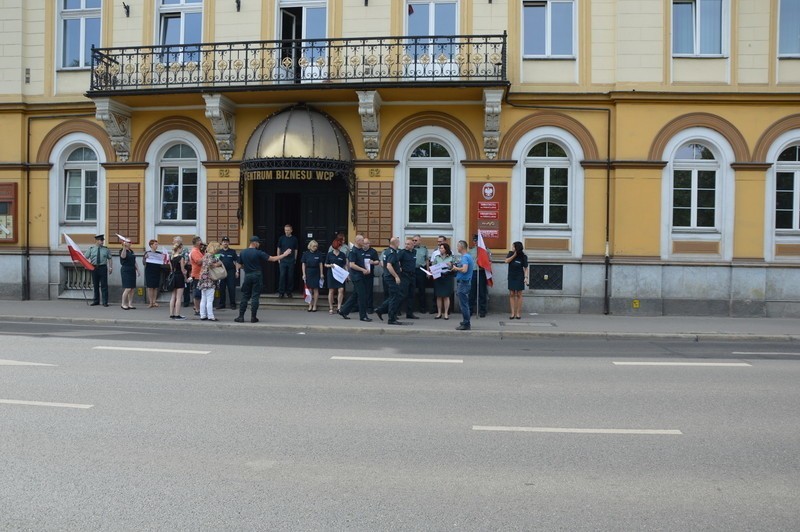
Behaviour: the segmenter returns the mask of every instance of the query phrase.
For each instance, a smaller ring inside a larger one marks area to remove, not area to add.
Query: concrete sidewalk
[[[372,314],[372,323],[361,322],[355,313],[347,321],[321,307],[316,313],[294,310],[259,309],[260,324],[234,323],[239,311],[229,310],[216,311],[217,322],[201,321],[194,316],[191,308],[186,308],[184,313],[189,319],[185,321],[170,321],[165,303],[158,308],[148,309],[145,304],[137,303],[137,310],[122,310],[118,303],[106,308],[101,306],[90,307],[83,300],[55,300],[51,301],[0,301],[0,322],[27,321],[168,328],[173,329],[199,327],[224,329],[249,328],[279,332],[315,332],[353,334],[388,334],[443,335],[467,338],[473,336],[512,338],[567,336],[601,339],[646,337],[701,340],[800,341],[800,319],[778,318],[731,318],[684,316],[678,317],[640,317],[576,314],[524,315],[522,320],[508,320],[508,315],[496,313],[483,318],[472,317],[472,332],[455,331],[460,321],[460,314],[451,314],[449,320],[434,320],[432,315],[421,315],[419,320],[400,319],[407,325],[392,327]]]

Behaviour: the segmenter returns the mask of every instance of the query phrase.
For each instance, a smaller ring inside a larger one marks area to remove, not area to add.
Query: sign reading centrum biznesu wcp
[[[487,248],[504,249],[509,245],[507,241],[507,183],[487,182],[470,182],[470,208],[469,233],[471,238],[480,228]]]

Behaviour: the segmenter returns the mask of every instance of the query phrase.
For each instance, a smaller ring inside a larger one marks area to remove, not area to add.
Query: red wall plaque
[[[487,182],[472,182],[469,188],[470,196],[469,207],[469,237],[481,230],[486,246],[491,249],[506,249],[510,244],[507,240],[507,229],[508,187],[507,183]]]

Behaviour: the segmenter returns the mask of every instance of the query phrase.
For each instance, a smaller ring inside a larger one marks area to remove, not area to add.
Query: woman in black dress
[[[134,309],[133,302],[134,293],[136,286],[136,277],[140,275],[137,263],[136,265],[135,254],[131,248],[131,242],[128,238],[122,241],[122,248],[119,255],[120,261],[120,272],[123,290],[121,304],[121,308],[125,310]]]
[[[344,298],[344,285],[335,279],[333,275],[334,264],[346,269],[347,265],[347,255],[340,250],[343,245],[343,241],[338,238],[332,242],[331,250],[327,255],[325,263],[325,267],[327,271],[328,297],[329,305],[329,314],[333,315],[334,311],[333,303],[335,291],[337,294],[337,312],[340,311]]]
[[[523,251],[523,244],[518,241],[513,243],[512,248],[505,259],[505,263],[508,264],[508,282],[510,309],[510,319],[521,319],[522,293],[525,288],[525,284],[528,274],[528,262],[526,254]]]
[[[157,250],[158,241],[152,238],[148,244],[150,249],[145,252],[142,258],[145,276],[145,283],[147,294],[148,304],[148,308],[158,307],[157,299],[159,290],[161,283],[161,273],[162,267],[167,263],[164,260],[164,254]],[[151,262],[155,260],[159,262]]]
[[[183,320],[187,318],[181,315],[180,312],[185,283],[185,277],[184,273],[186,264],[182,242],[179,241],[174,244],[172,256],[170,260],[170,266],[171,270],[174,274],[174,282],[170,300],[170,319]]]
[[[450,299],[454,293],[454,284],[455,276],[452,272],[454,260],[450,246],[446,243],[443,243],[438,246],[439,254],[433,259],[432,264],[442,268],[440,277],[434,280],[434,293],[437,309],[437,314],[434,319],[439,319],[443,317],[445,320],[449,320]]]
[[[308,250],[304,252],[301,259],[302,275],[305,285],[311,292],[312,301],[309,303],[308,312],[316,312],[319,293],[321,275],[320,270],[322,259],[318,253],[318,244],[316,240],[311,240],[308,244]]]

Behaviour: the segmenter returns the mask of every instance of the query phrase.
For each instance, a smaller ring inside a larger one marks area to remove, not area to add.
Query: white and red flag
[[[77,244],[65,233],[63,235],[68,248],[69,253],[73,261],[79,263],[84,266],[84,268],[91,271],[95,269],[95,266],[90,263]]]
[[[312,293],[308,286],[304,283],[304,300],[307,304],[312,302]]]
[[[488,250],[486,247],[481,230],[478,230],[477,255],[477,265],[484,269],[488,286],[493,286],[491,261]]]

